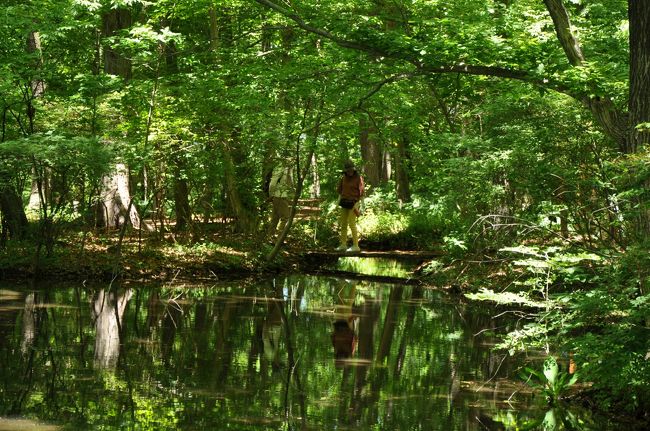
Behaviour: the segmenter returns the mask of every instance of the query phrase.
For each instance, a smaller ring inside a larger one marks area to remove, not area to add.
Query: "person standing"
[[[272,212],[271,221],[266,236],[271,237],[275,235],[279,221],[282,221],[283,228],[289,218],[291,205],[291,201],[294,191],[293,171],[289,162],[285,161],[276,165],[272,172],[269,187],[269,196],[272,202]]]
[[[355,252],[360,251],[358,240],[358,233],[356,221],[360,211],[360,201],[364,193],[364,182],[362,177],[357,171],[353,162],[348,159],[344,164],[344,169],[343,174],[338,184],[337,190],[339,195],[339,205],[340,209],[339,222],[339,234],[340,244],[336,250],[341,251]],[[352,236],[352,246],[347,249],[347,232],[349,226]]]

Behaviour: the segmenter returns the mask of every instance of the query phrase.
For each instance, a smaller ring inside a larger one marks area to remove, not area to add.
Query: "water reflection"
[[[37,324],[36,319],[37,317],[35,305],[35,293],[26,294],[24,302],[25,302],[22,319],[22,331],[21,352],[26,356],[30,350],[36,335],[35,333]]]
[[[331,336],[335,359],[338,366],[344,365],[344,361],[350,358],[356,350],[358,339],[359,306],[355,305],[356,297],[356,283],[345,283],[337,293],[337,301],[333,317],[333,331]]]
[[[391,277],[404,278],[408,278],[411,274],[416,265],[417,261],[400,260],[383,258],[361,257],[346,257],[344,256],[337,259],[336,263],[332,269],[358,274]]]
[[[120,346],[120,330],[125,309],[128,302],[132,295],[131,288],[119,293],[112,291],[109,286],[109,290],[100,289],[95,296],[93,303],[93,314],[95,322],[95,343],[94,362],[96,367],[110,369],[115,367],[118,361]]]
[[[509,380],[519,364],[489,349],[493,341],[484,329],[505,330],[515,323],[457,302],[450,302],[436,292],[417,286],[394,286],[332,278],[297,276],[274,280],[179,288],[136,286],[123,287],[67,288],[15,286],[0,291],[0,417],[30,418],[75,429],[117,428],[160,429],[401,429],[475,430],[516,428],[526,422],[545,417],[546,412],[532,402],[526,386]]]

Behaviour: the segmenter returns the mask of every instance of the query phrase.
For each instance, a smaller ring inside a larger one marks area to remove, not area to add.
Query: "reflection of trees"
[[[367,375],[369,367],[373,359],[374,351],[374,333],[377,320],[378,320],[380,311],[379,304],[376,300],[366,297],[359,308],[359,333],[358,354],[361,361],[355,370],[355,383],[351,409],[352,410],[354,419],[358,421],[361,417],[363,410],[374,395],[371,391],[363,391],[367,381]]]
[[[396,326],[399,319],[399,309],[402,303],[403,286],[394,286],[391,290],[385,316],[381,340],[377,355],[377,361],[379,364],[383,364],[388,356],[389,355],[393,340]]]
[[[287,368],[284,395],[284,415],[287,420],[291,417],[291,409],[289,397],[290,389],[293,382],[295,385],[300,410],[301,428],[306,428],[306,401],[305,392],[303,388],[300,369],[296,360],[296,355],[294,347],[294,319],[289,320],[289,316],[294,316],[291,314],[287,314],[285,310],[285,305],[284,301],[280,307],[278,303],[278,309],[280,312],[281,319],[284,329],[285,341],[287,352]],[[283,298],[281,291],[275,291],[279,298]]]
[[[132,291],[130,288],[119,294],[114,290],[110,290],[101,289],[97,294],[93,303],[93,310],[95,321],[95,329],[96,333],[94,362],[96,367],[101,368],[114,368],[117,364],[119,356],[120,342],[120,331],[123,315],[127,304],[132,295]]]
[[[357,334],[356,357],[344,363],[341,381],[338,408],[338,421],[347,424],[353,424],[359,421],[362,414],[374,394],[365,390],[367,383],[367,375],[374,356],[375,328],[380,312],[379,304],[374,298],[361,294],[361,302],[355,306],[356,298],[341,298],[341,287],[335,284],[335,300],[338,320],[341,317],[339,311],[352,306]],[[356,296],[357,292],[356,286],[349,290]]]
[[[163,361],[166,365],[173,363],[172,359],[177,332],[182,332],[183,326],[183,309],[177,301],[172,299],[167,302],[164,312],[164,316],[162,321],[161,340],[161,354]]]
[[[354,313],[358,338],[357,350],[345,367],[337,367],[332,353],[332,310],[337,309],[341,282],[333,279],[295,277],[271,286],[267,283],[240,284],[234,287],[174,290],[141,288],[131,292],[102,290],[92,296],[92,307],[84,307],[79,314],[54,307],[38,307],[40,293],[32,298],[21,296],[8,325],[17,325],[8,335],[9,349],[0,346],[3,361],[12,371],[2,370],[0,415],[12,404],[16,414],[42,413],[66,420],[59,406],[70,406],[66,414],[85,419],[89,429],[99,422],[117,426],[117,418],[143,429],[152,429],[145,421],[173,420],[177,428],[214,429],[216,425],[263,424],[269,429],[331,429],[348,427],[394,429],[475,429],[476,420],[490,396],[462,390],[457,383],[470,380],[487,380],[500,365],[478,334],[482,328],[499,328],[502,323],[475,309],[460,310],[457,303],[440,301],[436,293],[418,286],[387,286],[365,282],[356,286]],[[106,380],[77,378],[90,374],[83,352],[93,353],[93,345],[84,342],[95,334],[95,366],[115,366],[119,354],[119,369]],[[274,328],[280,323],[281,333],[273,339],[279,350],[270,350],[272,361],[265,358],[263,336],[264,328]],[[68,293],[63,302],[83,304],[84,289]],[[20,350],[31,343],[31,363]],[[43,404],[30,403],[34,396],[45,396]],[[6,383],[15,374],[23,382]],[[34,379],[29,390],[23,390],[27,379]],[[161,300],[161,296],[177,298],[177,302]],[[88,317],[92,308],[95,329]],[[0,314],[3,323],[8,315]],[[272,365],[277,356],[276,370]]]
[[[25,305],[23,310],[22,323],[22,333],[21,352],[26,356],[33,345],[36,334],[36,327],[35,296],[33,292],[26,295],[25,300]]]
[[[214,356],[217,373],[215,377],[215,382],[217,386],[223,388],[227,380],[231,365],[233,356],[233,338],[231,335],[231,327],[233,319],[239,317],[238,310],[241,302],[235,298],[229,298],[224,302],[220,302],[217,307],[218,314],[216,319],[215,336],[215,349]]]
[[[394,366],[394,374],[395,378],[399,378],[403,368],[405,357],[407,341],[410,339],[410,335],[415,317],[416,307],[422,299],[423,291],[422,286],[415,286],[412,291],[410,299],[411,303],[408,309],[403,331],[398,350]]]
[[[15,325],[19,315],[19,301],[23,301],[22,294],[14,294],[12,294],[1,300],[0,305],[9,305],[6,310],[0,310],[0,370],[3,371],[0,380],[0,416],[20,414],[25,399],[31,389],[33,370],[32,364],[34,351],[30,349],[23,353],[23,348],[26,344],[24,331],[20,340],[20,349],[16,347],[17,341],[15,335]],[[23,311],[32,308],[33,301],[26,297],[24,299]],[[11,393],[12,386],[17,380],[21,380],[24,385],[13,393]],[[16,367],[18,365],[22,366],[22,362],[26,359],[27,364],[24,370]],[[16,352],[20,352],[20,357],[14,356]],[[13,373],[5,373],[10,369]],[[28,343],[31,345],[33,339]]]

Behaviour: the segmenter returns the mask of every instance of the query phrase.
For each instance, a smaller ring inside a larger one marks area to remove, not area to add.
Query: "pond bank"
[[[259,241],[243,235],[232,235],[214,242],[177,240],[172,237],[165,240],[146,238],[128,237],[117,247],[117,237],[97,237],[88,239],[82,246],[73,239],[59,241],[51,257],[42,255],[36,260],[35,255],[36,245],[31,242],[10,242],[7,248],[0,250],[0,279],[14,279],[104,280],[109,281],[118,278],[122,280],[168,282],[175,280],[211,281],[301,271],[314,271],[336,262],[339,257],[349,257],[353,255],[342,253],[334,253],[328,249],[314,249],[313,244],[305,244],[295,239],[287,241],[274,261],[268,263],[265,258],[274,245],[269,242]],[[357,257],[414,259],[417,263],[436,256],[440,253],[421,251],[390,253],[385,251],[363,250]],[[411,283],[416,277],[409,276]]]

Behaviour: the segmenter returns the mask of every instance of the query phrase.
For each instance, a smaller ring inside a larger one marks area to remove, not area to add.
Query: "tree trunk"
[[[45,85],[43,80],[38,78],[32,80],[30,83],[30,91],[25,95],[26,103],[26,112],[29,122],[28,131],[31,135],[34,131],[36,109],[33,103],[34,99],[42,96],[45,89]],[[31,31],[27,40],[27,51],[30,53],[38,53],[38,59],[34,65],[34,70],[39,70],[42,65],[40,36],[38,32]]]
[[[187,179],[182,176],[182,168],[177,166],[177,170],[175,174],[174,183],[174,204],[176,216],[176,230],[184,230],[191,221],[191,211],[188,197],[189,195],[189,188]]]
[[[129,9],[120,8],[116,8],[108,11],[102,15],[102,36],[107,37],[113,36],[120,30],[125,29],[130,27],[132,23],[131,13]],[[127,80],[131,78],[132,72],[131,61],[119,53],[112,46],[106,46],[104,53],[104,71],[109,74],[120,76]]]
[[[630,59],[630,67],[629,74],[630,78],[629,101],[629,120],[627,153],[635,153],[642,147],[650,143],[650,3],[646,0],[628,0]],[[646,124],[646,127],[638,128],[640,124]]]
[[[114,174],[103,179],[103,187],[100,204],[97,209],[97,225],[108,227],[118,227],[129,220],[135,229],[140,228],[140,219],[135,205],[129,205],[131,200],[129,185],[129,175],[127,166],[122,163],[116,163]],[[102,37],[112,37],[120,30],[128,28],[132,25],[131,13],[129,9],[121,8],[114,8],[102,15]],[[108,74],[120,76],[126,80],[130,79],[132,72],[131,61],[108,45],[104,52],[104,71]]]
[[[2,220],[3,228],[8,233],[8,237],[14,239],[23,239],[27,233],[28,221],[23,206],[21,197],[11,187],[5,186],[0,189],[0,212],[2,212]]]
[[[373,187],[378,187],[381,183],[381,176],[383,159],[381,150],[376,140],[376,128],[372,125],[371,121],[364,116],[359,119],[359,126],[360,134],[359,139],[363,164],[363,172],[365,183]]]
[[[395,180],[397,197],[402,202],[409,202],[411,201],[409,173],[409,152],[408,150],[409,144],[407,136],[402,136],[397,143],[397,149],[395,153],[395,160],[394,164],[395,168]]]
[[[45,82],[41,79],[33,79],[30,84],[30,88],[31,92],[26,95],[26,111],[29,122],[29,126],[28,130],[30,134],[34,132],[34,125],[36,110],[33,104],[34,99],[43,96],[45,89]],[[32,53],[38,53],[39,57],[34,66],[35,71],[40,69],[42,65],[40,36],[38,32],[30,32],[27,41],[27,52]],[[40,200],[36,180],[34,174],[28,208],[38,213],[40,209]]]
[[[209,8],[210,28],[210,43],[209,47],[210,51],[215,52],[219,49],[219,33],[218,18],[216,8],[214,4],[211,4]]]
[[[313,154],[310,161],[311,169],[310,167],[311,181],[310,196],[312,199],[316,198],[320,198],[321,192],[320,179],[318,169],[318,162],[317,155]]]
[[[626,152],[635,154],[650,143],[650,2],[646,0],[628,0],[630,59],[630,82],[628,107],[629,111],[629,125],[628,130]],[[650,181],[646,178],[643,182],[645,193],[640,198],[639,206],[640,210],[636,225],[637,235],[641,238],[648,238],[650,234],[650,211],[647,207],[647,197],[650,192]]]
[[[119,162],[116,166],[116,172],[110,177],[106,176],[103,180],[103,190],[100,205],[97,212],[97,225],[103,227],[108,227],[112,228],[121,226],[123,223],[130,222],[134,228],[138,229],[140,226],[140,219],[137,211],[134,205],[129,206],[131,199],[129,187],[129,176],[127,167]]]
[[[27,210],[35,213],[39,213],[41,209],[41,205],[38,184],[36,178],[36,174],[34,169],[32,169],[32,181],[29,200],[27,206]],[[43,188],[46,189],[47,187],[47,182],[43,182]]]
[[[650,121],[650,2],[641,0],[628,0],[629,35],[630,55],[628,113],[623,113],[617,110],[610,99],[598,97],[583,98],[582,102],[589,108],[598,122],[606,133],[615,140],[619,147],[619,151],[624,154],[634,154],[650,142],[650,127],[637,127]],[[581,66],[585,60],[578,41],[571,31],[569,17],[562,0],[545,0],[545,4],[553,20],[558,38],[571,64],[575,66]],[[641,211],[635,223],[635,229],[642,238],[650,233],[650,214],[644,207],[644,203],[640,202]],[[643,185],[646,190],[650,189],[648,182]]]
[[[214,157],[209,158],[210,165],[206,165],[205,173],[206,179],[202,189],[198,204],[202,215],[203,222],[206,223],[210,222],[216,214],[216,209],[214,205],[217,196],[218,196],[222,193],[214,191],[217,186],[223,187],[223,183],[218,176],[218,168]],[[205,152],[215,154],[217,149],[213,141],[208,141],[205,145]]]
[[[578,66],[584,62],[584,59],[579,42],[571,30],[571,25],[568,13],[564,6],[562,0],[544,0],[544,1],[553,21],[556,34],[565,53],[571,65]]]
[[[252,233],[255,228],[255,217],[242,201],[240,191],[238,186],[241,182],[236,179],[244,177],[237,174],[232,152],[233,151],[226,142],[222,142],[224,163],[225,189],[229,205],[234,214],[236,221],[235,220],[237,232],[248,233]]]
[[[382,167],[381,172],[380,181],[383,185],[391,179],[393,170],[392,164],[393,166],[392,156],[389,151],[382,151]]]
[[[598,124],[602,127],[606,134],[613,138],[618,145],[621,152],[625,153],[629,151],[627,141],[626,131],[628,124],[628,120],[626,115],[618,110],[610,99],[606,97],[592,96],[584,96],[580,100],[592,113]],[[564,5],[563,0],[544,0],[547,10],[553,21],[557,36],[561,46],[565,53],[570,64],[577,67],[584,64],[585,58],[582,52],[578,38],[573,34],[568,13]],[[632,33],[632,27],[629,32]]]

